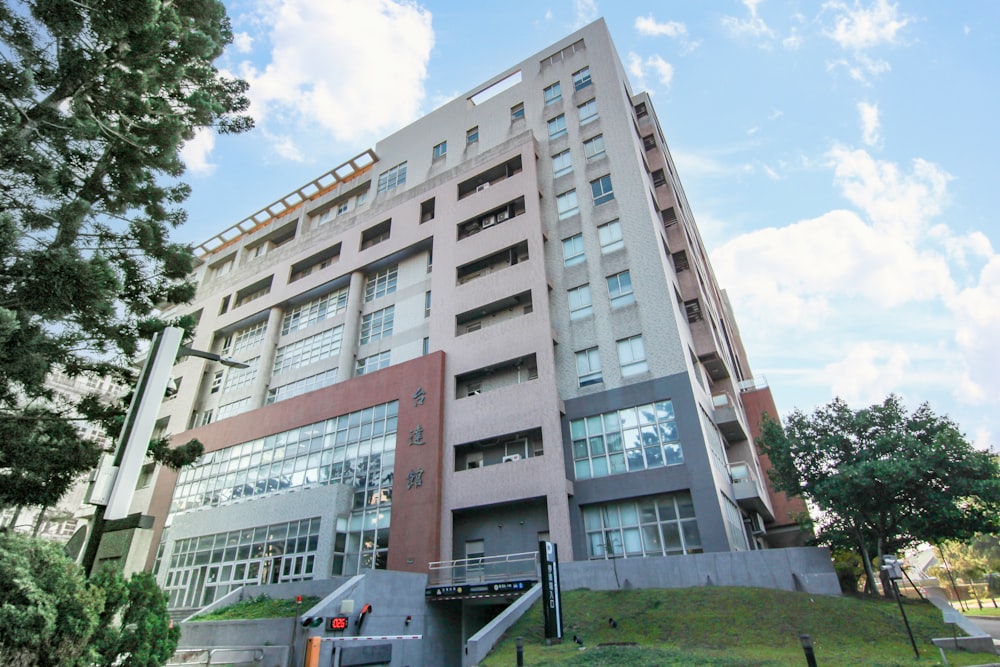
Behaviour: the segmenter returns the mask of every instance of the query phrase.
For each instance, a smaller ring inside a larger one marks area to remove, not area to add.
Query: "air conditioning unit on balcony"
[[[502,463],[518,461],[522,458],[520,454],[512,454],[506,455],[502,458]]]
[[[476,191],[480,192],[490,187],[491,184],[488,182],[481,184],[477,186]]]
[[[483,229],[488,228],[493,226],[496,222],[496,218],[490,214],[489,216],[485,216],[482,220],[481,225]]]
[[[509,211],[505,209],[500,211],[496,215],[496,221],[501,222],[506,221],[509,217]]]

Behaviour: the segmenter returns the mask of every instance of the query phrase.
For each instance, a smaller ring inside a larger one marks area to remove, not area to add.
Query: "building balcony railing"
[[[539,580],[538,552],[524,552],[504,555],[476,557],[446,561],[430,562],[429,567],[428,586],[446,586],[470,584],[481,584],[520,580]]]
[[[767,492],[761,480],[757,476],[755,467],[746,462],[733,462],[728,465],[730,477],[733,487],[735,499],[740,506],[760,513],[769,520],[773,518],[773,513],[769,505]]]
[[[713,417],[715,424],[728,442],[733,444],[751,439],[747,428],[740,403],[727,393],[719,393],[712,396],[714,411]]]

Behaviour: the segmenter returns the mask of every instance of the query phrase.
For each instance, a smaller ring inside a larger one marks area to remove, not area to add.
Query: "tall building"
[[[199,321],[193,346],[246,362],[243,370],[188,356],[177,364],[179,391],[164,402],[158,427],[182,442],[197,437],[207,450],[198,463],[177,473],[160,469],[148,501],[159,548],[148,557],[174,608],[200,607],[240,584],[327,578],[375,567],[427,573],[430,562],[535,551],[540,538],[557,543],[561,560],[626,558],[766,548],[773,511],[749,428],[761,415],[746,413],[740,388],[767,392],[753,380],[730,309],[713,273],[649,97],[633,90],[602,20],[510,68],[200,245],[196,300],[176,314],[195,313]]]

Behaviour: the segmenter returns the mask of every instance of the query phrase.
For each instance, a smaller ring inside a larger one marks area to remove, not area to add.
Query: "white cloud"
[[[252,49],[254,38],[246,32],[239,32],[234,34],[233,45],[239,53],[249,53]]]
[[[722,18],[722,25],[733,37],[773,38],[774,32],[758,14],[757,7],[762,0],[742,0],[750,15],[743,19],[727,15]]]
[[[859,114],[862,133],[862,139],[865,144],[869,146],[875,146],[881,143],[881,139],[879,133],[880,125],[879,112],[877,104],[870,104],[866,102],[859,102],[857,106]]]
[[[786,38],[782,40],[782,46],[788,50],[797,50],[803,45],[804,40],[796,27],[792,27],[790,33]]]
[[[189,171],[198,176],[210,175],[216,170],[216,165],[209,162],[209,156],[215,146],[215,132],[209,128],[199,128],[192,139],[184,143],[180,151],[180,156]]]
[[[657,54],[644,58],[631,51],[626,58],[626,67],[640,89],[648,89],[646,77],[653,76],[664,91],[669,91],[674,73],[674,67]]]
[[[598,18],[599,13],[596,0],[574,0],[575,20],[575,24],[578,28],[590,23]]]
[[[686,36],[687,32],[687,28],[685,24],[680,22],[670,21],[663,23],[658,23],[651,15],[647,17],[637,17],[635,20],[635,28],[641,35],[650,36],[664,36],[675,38]]]
[[[869,405],[882,401],[889,393],[898,392],[912,371],[910,355],[904,346],[880,341],[863,341],[853,345],[842,359],[826,366],[824,372],[830,382],[832,394],[842,398],[850,404],[861,405]]]
[[[826,32],[827,36],[834,40],[845,50],[860,51],[884,44],[898,44],[899,34],[914,19],[899,13],[897,5],[886,0],[876,0],[865,8],[856,0],[852,7],[841,1],[828,2],[823,5],[824,10],[834,12],[834,27]]]
[[[279,0],[267,8],[272,12],[268,17],[270,60],[261,70],[247,63],[241,73],[250,83],[251,113],[262,128],[269,129],[275,137],[284,136],[289,126],[308,126],[329,132],[335,140],[354,141],[398,127],[418,117],[425,97],[424,83],[434,38],[430,13],[413,3],[388,0]],[[289,157],[299,152],[286,142],[281,151]]]
[[[1000,255],[993,255],[981,271],[977,284],[958,293],[951,305],[957,327],[956,342],[967,360],[967,376],[968,382],[965,386],[965,399],[975,401],[996,401],[1000,391],[1000,351],[997,344],[997,334],[1000,330]]]
[[[877,160],[864,150],[835,146],[828,155],[834,171],[834,182],[848,200],[861,209],[876,227],[892,232],[908,243],[912,243],[919,233],[926,231],[930,220],[940,214],[947,200],[947,184],[953,177],[938,166],[919,158],[912,160],[912,170],[909,174],[903,173],[895,163]]]

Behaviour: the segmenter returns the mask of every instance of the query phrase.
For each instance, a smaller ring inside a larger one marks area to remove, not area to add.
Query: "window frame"
[[[388,169],[380,174],[377,183],[377,194],[381,194],[406,184],[407,160],[402,162]]]
[[[583,263],[586,261],[585,247],[582,233],[578,233],[562,240],[563,248],[563,252],[564,266],[568,267]],[[567,248],[574,250],[580,250],[572,255],[567,255]]]
[[[637,334],[616,341],[616,346],[618,351],[619,365],[622,377],[629,377],[641,374],[648,371],[648,362],[645,351],[642,334]],[[627,359],[623,357],[623,350],[627,350],[628,355]],[[641,352],[641,356],[637,355]]]
[[[634,288],[631,278],[629,268],[620,272],[605,277],[608,290],[609,301],[612,308],[621,307],[635,303]]]
[[[589,86],[593,83],[590,71],[589,65],[573,73],[573,79],[574,89],[577,91],[581,90]]]
[[[599,206],[611,201],[615,198],[612,181],[609,173],[604,175],[590,182],[592,190],[593,200],[594,206]]]
[[[439,160],[445,157],[447,153],[447,139],[435,145],[432,150],[432,160]]]
[[[550,140],[565,136],[568,134],[566,119],[564,114],[559,114],[559,115],[547,121],[547,126],[549,138]],[[555,131],[553,131],[553,127],[556,127]]]
[[[622,228],[619,218],[597,226],[598,236],[602,254],[609,254],[625,247]],[[610,237],[609,241],[605,242],[605,237]]]
[[[567,300],[569,308],[570,320],[582,319],[593,315],[593,306],[592,295],[589,283],[585,283],[567,290]]]
[[[553,174],[554,177],[564,176],[573,172],[572,153],[570,149],[566,149],[552,156]],[[566,164],[562,166],[558,166],[560,162],[565,162]]]
[[[579,387],[585,387],[603,383],[603,375],[600,357],[599,348],[595,346],[587,349],[575,352],[578,382]],[[580,363],[585,362],[585,367]]]
[[[579,200],[575,188],[556,195],[557,213],[559,220],[563,220],[579,214]]]
[[[583,126],[592,122],[596,121],[599,117],[596,98],[591,98],[591,99],[577,106],[579,121],[579,125]],[[586,111],[593,111],[588,115],[584,115]]]
[[[562,100],[561,87],[561,82],[557,81],[549,86],[546,86],[543,90],[543,98],[545,106],[548,106]]]
[[[588,139],[583,142],[585,157],[588,161],[606,155],[606,148],[603,133],[594,136]],[[600,150],[595,152],[591,152],[591,146],[599,143],[600,147]]]

